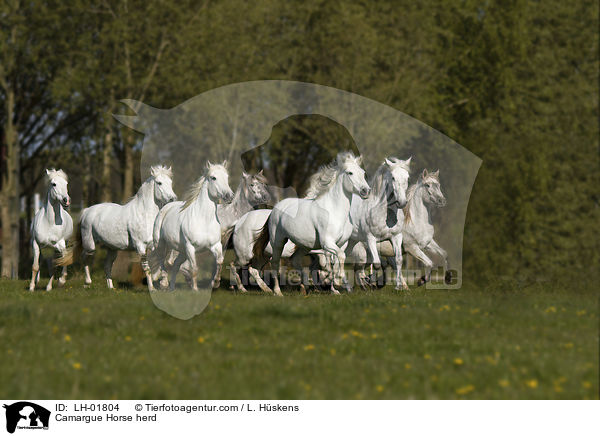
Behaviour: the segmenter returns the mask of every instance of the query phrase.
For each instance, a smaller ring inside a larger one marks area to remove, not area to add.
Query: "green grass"
[[[538,284],[521,290],[509,285],[482,286],[466,285],[459,291],[413,289],[400,293],[389,289],[338,296],[315,294],[305,297],[289,293],[282,299],[253,292],[243,295],[221,290],[214,293],[211,302],[203,314],[185,322],[159,311],[142,288],[108,291],[99,275],[91,289],[83,289],[80,277],[69,281],[66,288],[28,293],[26,281],[0,281],[0,397],[9,398],[203,399],[207,398],[350,399],[438,398],[497,399],[598,399],[598,294],[592,290],[570,289]]]

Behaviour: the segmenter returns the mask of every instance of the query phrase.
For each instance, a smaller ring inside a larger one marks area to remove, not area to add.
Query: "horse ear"
[[[427,169],[424,169],[421,175],[421,178],[424,179],[428,177],[428,173]]]
[[[207,159],[206,165],[206,169],[210,169],[212,165],[210,161],[208,160]]]
[[[258,175],[263,176],[264,176],[263,171],[263,169],[261,169],[258,173]]]
[[[46,175],[48,175],[49,176],[51,172],[47,169],[45,169],[46,173]]]
[[[357,161],[358,165],[362,165],[363,161],[363,156],[361,155],[359,155],[357,159]]]
[[[412,156],[410,157],[406,160],[404,162],[407,166],[411,166],[410,165],[412,158]]]
[[[439,169],[435,171],[432,175],[436,177],[437,178],[439,178]]]
[[[244,171],[242,171],[242,174],[243,178],[247,179],[251,176],[249,174]]]
[[[387,158],[386,157],[384,163],[389,167],[391,167],[393,164],[393,162]]]
[[[224,160],[222,164],[227,170],[228,167],[228,161],[226,160]]]

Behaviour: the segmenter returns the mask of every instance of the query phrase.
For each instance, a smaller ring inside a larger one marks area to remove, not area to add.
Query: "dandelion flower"
[[[65,342],[70,342],[71,340],[71,336],[67,334],[64,337]]]
[[[89,313],[90,311],[90,309],[86,307],[84,307],[83,309],[82,307],[82,312],[85,313]]]
[[[425,360],[429,360],[431,359],[431,355],[427,354],[425,354],[424,357]]]
[[[376,388],[377,392],[381,392],[379,393],[383,392],[384,388],[382,385],[377,385]]]
[[[476,388],[472,385],[466,385],[466,386],[456,389],[456,393],[459,395],[465,395],[473,391]]]
[[[76,362],[72,364],[72,367],[76,370],[80,370],[82,367],[81,363],[77,362]]]
[[[310,351],[315,349],[315,346],[313,344],[309,344],[305,346],[304,347],[304,351]]]
[[[532,389],[536,389],[538,386],[538,381],[535,379],[529,379],[531,380],[527,380],[526,383],[527,386]]]
[[[197,342],[201,344],[205,342],[205,338],[202,336],[200,336],[197,338]]]
[[[464,361],[460,358],[455,358],[453,361],[454,364],[459,366],[462,365],[463,365]]]
[[[502,380],[499,380],[498,384],[502,387],[507,387],[511,384],[510,383],[509,381],[505,379],[500,379]]]
[[[125,341],[129,341],[128,342],[132,340],[132,337],[130,336],[125,336]]]

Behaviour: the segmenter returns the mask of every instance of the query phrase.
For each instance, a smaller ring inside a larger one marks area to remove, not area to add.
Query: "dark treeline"
[[[110,113],[127,111],[118,101],[127,97],[166,109],[214,87],[236,82],[263,79],[286,79],[318,83],[357,93],[392,106],[440,130],[484,160],[469,204],[464,243],[465,277],[506,276],[526,282],[539,278],[590,277],[600,260],[597,228],[599,220],[598,85],[598,3],[594,1],[441,1],[437,0],[357,2],[351,0],[278,2],[164,0],[153,2],[130,0],[82,1],[31,1],[7,0],[0,5],[0,220],[2,228],[2,277],[16,277],[19,260],[28,258],[30,207],[21,215],[21,196],[30,206],[33,193],[41,189],[43,167],[62,167],[71,175],[71,194],[85,206],[101,201],[125,201],[140,184],[138,165],[141,136],[115,122]]]

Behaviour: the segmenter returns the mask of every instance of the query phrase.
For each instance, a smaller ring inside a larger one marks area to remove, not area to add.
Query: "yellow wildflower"
[[[465,362],[460,358],[455,358],[453,361],[453,362],[455,365],[459,365],[459,366],[463,364]]]
[[[466,385],[466,386],[456,389],[456,393],[459,395],[465,395],[473,391],[476,388],[472,385]]]
[[[316,349],[314,348],[316,347],[312,344],[307,344],[309,345],[304,346],[304,351],[308,351]]]
[[[82,367],[81,363],[77,362],[76,362],[72,364],[72,367],[76,370],[80,370]]]
[[[197,342],[201,344],[205,342],[205,338],[201,336],[200,335],[197,339]]]
[[[527,386],[532,389],[536,389],[538,386],[538,381],[535,379],[529,379],[531,380],[527,380],[526,383]]]

